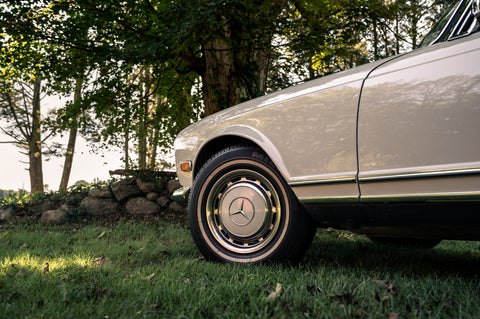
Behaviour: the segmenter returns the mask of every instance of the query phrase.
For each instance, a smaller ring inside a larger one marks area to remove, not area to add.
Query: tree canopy
[[[451,0],[394,1],[376,0],[314,0],[310,1],[288,0],[141,0],[15,0],[1,6],[0,19],[2,81],[9,81],[18,70],[33,69],[44,82],[44,90],[50,94],[77,95],[49,121],[58,132],[78,130],[98,147],[117,146],[123,148],[126,166],[156,167],[158,152],[169,150],[176,134],[191,122],[222,109],[284,87],[415,48],[434,20]],[[138,161],[132,161],[131,150],[137,155]],[[32,51],[40,58],[33,58]]]

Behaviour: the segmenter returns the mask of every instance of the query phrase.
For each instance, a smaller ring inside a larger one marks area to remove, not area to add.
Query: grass
[[[334,230],[319,230],[313,245],[301,263],[294,265],[235,265],[206,262],[198,253],[187,229],[166,221],[121,221],[108,225],[101,224],[52,226],[44,226],[34,222],[22,222],[0,225],[0,318],[215,318],[450,318],[476,318],[480,312],[480,243],[444,241],[433,250],[397,248],[373,244],[365,237]]]

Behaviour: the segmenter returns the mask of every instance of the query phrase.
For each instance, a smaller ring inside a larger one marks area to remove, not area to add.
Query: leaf
[[[106,263],[108,263],[111,261],[104,255],[100,256],[102,257],[95,258],[93,262],[98,265],[102,265]]]
[[[155,273],[153,273],[151,274],[144,279],[151,280],[155,275]]]
[[[398,294],[399,290],[390,282],[386,280],[376,280],[375,283],[376,283],[378,287],[383,288],[388,292],[394,294]]]
[[[353,303],[353,295],[349,293],[345,293],[347,294],[337,294],[331,295],[331,297],[337,299],[337,303],[339,303],[341,307],[342,306],[349,305]]]
[[[273,301],[279,297],[282,290],[282,285],[279,283],[277,283],[276,286],[275,291],[271,292],[265,299],[269,302]]]

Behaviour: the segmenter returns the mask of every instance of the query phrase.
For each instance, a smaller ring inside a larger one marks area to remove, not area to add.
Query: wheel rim
[[[223,174],[213,185],[208,195],[206,205],[206,215],[208,227],[217,242],[230,251],[242,254],[252,253],[262,249],[270,243],[278,232],[282,213],[278,194],[275,188],[266,177],[256,171],[245,169],[238,169]]]

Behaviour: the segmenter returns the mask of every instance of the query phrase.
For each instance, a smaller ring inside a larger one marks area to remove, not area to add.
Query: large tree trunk
[[[31,188],[31,192],[43,192],[44,190],[41,147],[41,119],[40,104],[41,82],[41,78],[37,77],[35,79],[32,107],[32,129],[29,141],[29,171]]]
[[[270,62],[271,48],[271,42],[275,26],[276,17],[286,5],[286,0],[269,0],[269,6],[270,12],[263,12],[264,14],[256,12],[252,13],[252,21],[255,21],[258,27],[255,33],[236,33],[235,27],[229,28],[227,19],[225,19],[225,30],[216,38],[203,45],[203,71],[202,75],[203,99],[205,107],[204,115],[206,116],[239,103],[263,95],[266,87],[266,80]]]
[[[67,151],[65,155],[65,160],[61,180],[59,190],[65,190],[67,189],[72,167],[78,128],[77,129],[78,115],[75,115],[72,120],[67,147]],[[80,101],[81,97],[81,91],[83,83],[83,78],[77,78],[75,84],[74,99],[74,103]]]

